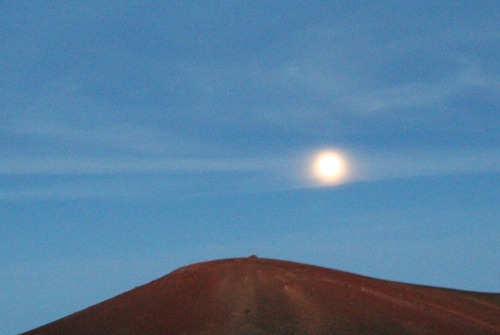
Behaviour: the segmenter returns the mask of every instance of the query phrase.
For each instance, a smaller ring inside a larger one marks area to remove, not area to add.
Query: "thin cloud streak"
[[[311,178],[307,171],[310,167],[309,155],[270,158],[208,159],[92,159],[88,158],[30,159],[4,160],[0,164],[0,175],[4,178],[25,178],[31,176],[50,178],[49,184],[37,187],[4,189],[0,193],[0,199],[57,199],[145,197],[155,194],[175,194],[176,198],[187,198],[275,192],[297,189],[324,187],[333,187],[359,182],[373,182],[394,179],[441,176],[446,175],[451,176],[500,173],[500,153],[494,150],[445,152],[431,151],[418,151],[402,153],[383,152],[379,153],[345,150],[349,159],[349,165],[352,169],[349,178],[336,185],[323,186]],[[69,182],[53,181],[65,176],[71,178]],[[89,182],[78,182],[78,178],[82,177],[91,178]]]
[[[206,159],[184,158],[149,159],[117,159],[95,158],[47,158],[31,158],[5,159],[0,163],[0,174],[7,175],[99,175],[122,174],[139,174],[163,172],[181,172],[192,173],[262,171],[271,169],[275,169],[281,165],[279,159]]]
[[[101,149],[106,150],[125,151],[131,153],[154,155],[179,152],[183,152],[195,149],[200,150],[207,149],[205,145],[193,137],[187,140],[175,134],[150,127],[143,127],[123,125],[114,125],[112,126],[100,125],[92,127],[76,127],[63,124],[56,124],[44,122],[25,121],[19,121],[9,126],[0,126],[0,132],[6,135],[10,135],[17,136],[21,138],[36,138],[42,141],[47,142],[55,140],[59,143],[70,143],[84,145],[93,150]]]
[[[354,96],[348,99],[353,109],[362,115],[376,114],[396,109],[401,110],[443,103],[448,99],[452,98],[459,95],[468,89],[473,88],[479,88],[498,93],[500,90],[500,82],[483,73],[475,64],[466,64],[453,75],[442,81],[438,82],[415,82],[392,86],[376,90],[366,92],[362,95]]]
[[[137,189],[121,189],[116,187],[116,185],[106,185],[106,183],[99,185],[95,185],[68,183],[66,184],[59,184],[41,187],[15,190],[4,190],[0,191],[0,199],[5,201],[10,200],[68,200],[95,199],[107,199],[119,197],[120,198],[131,198],[137,195]]]
[[[481,151],[459,151],[453,152],[421,151],[401,153],[396,154],[386,153],[372,154],[374,153],[365,153],[356,157],[363,157],[358,167],[357,175],[356,179],[362,181],[374,181],[388,179],[439,176],[447,175],[480,174],[496,173],[500,172],[500,153],[496,150],[483,150]]]

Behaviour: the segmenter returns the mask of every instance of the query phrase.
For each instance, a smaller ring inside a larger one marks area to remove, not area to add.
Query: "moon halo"
[[[346,180],[347,174],[347,160],[341,153],[331,150],[324,150],[314,155],[312,161],[311,174],[316,183],[326,186],[339,184]]]

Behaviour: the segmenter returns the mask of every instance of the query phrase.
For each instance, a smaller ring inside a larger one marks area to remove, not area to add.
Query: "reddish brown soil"
[[[251,257],[201,263],[182,268],[152,282],[27,333],[31,335],[51,334],[80,335],[135,335],[146,334],[221,335],[241,334],[245,335],[282,334],[292,335],[373,334],[500,334],[500,294],[476,293],[398,283],[370,278],[339,271],[289,262]]]

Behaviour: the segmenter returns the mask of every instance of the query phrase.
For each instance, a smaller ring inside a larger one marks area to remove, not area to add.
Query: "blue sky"
[[[166,1],[102,1],[0,1],[0,272],[0,334],[14,334],[46,323],[156,278],[184,265],[206,260],[251,255],[309,263],[385,279],[470,290],[500,291],[499,165],[500,7],[497,1]],[[325,147],[341,151],[348,157],[352,177],[341,185],[321,187],[306,177],[311,155]]]

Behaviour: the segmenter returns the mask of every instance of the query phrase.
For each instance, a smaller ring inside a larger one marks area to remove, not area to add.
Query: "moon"
[[[314,179],[319,183],[323,185],[333,185],[341,183],[346,177],[347,171],[347,165],[346,160],[340,153],[333,151],[327,150],[329,151],[323,151],[315,155],[313,159],[312,168],[312,174]]]

